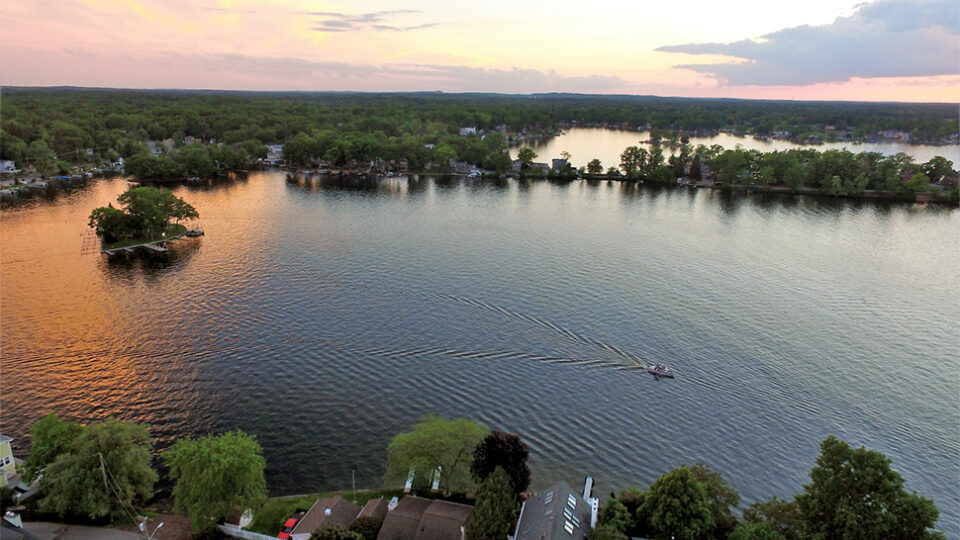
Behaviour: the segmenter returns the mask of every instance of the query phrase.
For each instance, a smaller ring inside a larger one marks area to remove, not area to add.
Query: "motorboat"
[[[667,368],[665,364],[661,363],[651,366],[646,367],[647,372],[652,374],[658,377],[674,378],[674,373],[671,369]]]

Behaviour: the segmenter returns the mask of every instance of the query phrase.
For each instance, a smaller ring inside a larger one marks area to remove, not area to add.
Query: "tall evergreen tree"
[[[510,524],[516,513],[516,498],[509,478],[503,468],[498,466],[484,481],[478,494],[474,510],[466,532],[466,540],[503,540],[509,532]]]

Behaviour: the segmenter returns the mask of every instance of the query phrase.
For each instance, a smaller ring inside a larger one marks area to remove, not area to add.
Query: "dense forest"
[[[268,156],[267,144],[283,144],[283,158],[289,165],[310,167],[322,162],[341,168],[378,160],[418,170],[459,161],[501,174],[512,166],[507,147],[521,144],[527,137],[549,135],[571,125],[596,125],[630,129],[650,129],[669,151],[667,160],[659,145],[625,150],[622,161],[607,170],[607,176],[666,181],[686,176],[699,180],[701,164],[723,183],[815,189],[835,195],[856,196],[870,189],[910,197],[931,182],[954,177],[953,164],[941,158],[917,165],[909,157],[839,151],[796,150],[767,153],[686,146],[684,134],[722,130],[758,136],[787,136],[796,140],[866,139],[891,131],[913,142],[950,142],[959,136],[955,104],[803,102],[553,94],[519,95],[422,93],[391,94],[353,93],[294,93],[4,88],[0,100],[0,157],[14,161],[21,168],[49,174],[78,164],[112,162],[125,157],[127,173],[142,178],[203,176],[245,167],[251,160]],[[580,172],[597,175],[594,169]]]

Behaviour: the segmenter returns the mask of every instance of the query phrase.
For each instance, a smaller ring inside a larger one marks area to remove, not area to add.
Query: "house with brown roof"
[[[396,507],[388,512],[376,540],[463,540],[473,507],[468,505],[439,500],[424,499],[414,496],[407,496],[400,500]]]
[[[290,537],[295,540],[307,540],[315,530],[324,526],[335,525],[345,528],[349,527],[356,517],[360,514],[361,508],[354,503],[342,498],[339,494],[332,497],[318,499],[297,524],[290,533]]]
[[[388,510],[388,502],[382,497],[368,500],[357,517],[357,519],[367,517],[376,519],[382,522],[385,520]]]

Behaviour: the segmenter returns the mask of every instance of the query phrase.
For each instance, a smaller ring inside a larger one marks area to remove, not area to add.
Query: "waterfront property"
[[[18,482],[18,476],[16,470],[16,465],[11,446],[12,438],[4,435],[0,435],[0,488],[11,486],[15,486]]]
[[[290,533],[290,537],[296,540],[307,540],[312,533],[319,528],[333,525],[346,528],[361,514],[361,507],[352,502],[345,499],[338,494],[332,497],[318,499],[302,518],[297,523]]]
[[[446,501],[426,499],[410,495],[401,498],[396,507],[388,512],[376,540],[462,540],[473,510],[473,506]]]
[[[518,519],[512,540],[545,540],[562,539],[583,540],[596,523],[598,508],[598,500],[592,496],[592,478],[587,477],[582,494],[577,492],[564,482],[557,483],[546,490],[541,491],[524,501]]]

